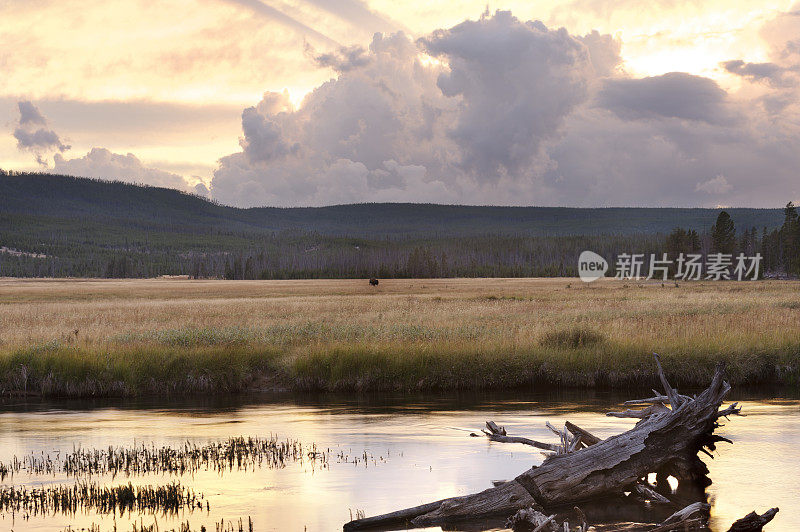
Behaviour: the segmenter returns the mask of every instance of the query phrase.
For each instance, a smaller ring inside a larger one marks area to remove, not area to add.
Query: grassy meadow
[[[738,385],[800,384],[800,281],[660,283],[605,280],[587,286],[575,279],[460,279],[382,280],[378,287],[370,287],[366,280],[250,281],[194,281],[172,278],[143,280],[38,280],[0,279],[0,395],[103,396],[148,394],[223,393],[284,389],[353,390],[499,389],[536,386],[647,387],[656,383],[651,351],[661,353],[669,377],[682,387],[706,384],[717,361],[726,361],[731,382]]]

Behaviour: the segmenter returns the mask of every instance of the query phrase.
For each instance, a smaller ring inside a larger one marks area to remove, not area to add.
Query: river
[[[150,527],[157,520],[160,532],[188,521],[194,530],[203,525],[210,531],[223,519],[227,522],[252,519],[254,530],[307,531],[341,530],[341,525],[362,510],[367,516],[485,489],[495,480],[509,479],[544,459],[537,450],[518,444],[500,444],[469,436],[490,419],[506,427],[509,433],[544,441],[553,439],[544,422],[559,426],[567,419],[603,438],[630,428],[634,421],[604,416],[626,398],[602,392],[554,392],[539,394],[517,392],[513,394],[379,395],[348,397],[337,395],[282,395],[221,399],[58,401],[6,399],[0,402],[0,462],[10,463],[14,457],[63,455],[77,448],[102,449],[111,446],[180,446],[187,442],[199,444],[241,435],[296,440],[329,453],[326,464],[313,460],[291,461],[281,468],[259,467],[221,472],[203,469],[190,474],[104,475],[92,477],[103,483],[165,484],[176,479],[203,496],[209,507],[172,516],[139,514],[112,517],[82,510],[73,515],[0,515],[0,527],[16,530],[57,530],[95,526],[102,530],[131,530],[133,521]],[[795,392],[774,394],[740,393],[732,399],[741,401],[744,417],[733,417],[717,432],[735,442],[732,446],[721,442],[713,460],[706,458],[713,484],[708,488],[713,530],[726,530],[731,522],[752,510],[762,512],[773,506],[781,507],[771,530],[800,529],[800,465],[796,455],[800,434],[800,401]],[[3,486],[30,487],[74,483],[62,473],[32,474],[22,471],[2,481]]]

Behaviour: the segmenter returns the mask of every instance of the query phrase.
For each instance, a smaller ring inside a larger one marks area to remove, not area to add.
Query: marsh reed
[[[21,457],[14,456],[6,463],[0,461],[0,481],[23,474],[30,476],[50,476],[63,475],[76,478],[106,475],[115,478],[120,475],[130,477],[150,474],[191,475],[199,471],[212,471],[222,475],[228,471],[247,471],[261,468],[280,469],[293,462],[309,466],[313,469],[328,469],[332,463],[360,465],[376,464],[387,459],[381,456],[376,457],[366,450],[356,455],[342,449],[320,448],[314,443],[307,444],[291,439],[279,439],[275,434],[265,438],[240,436],[201,444],[189,442],[176,446],[137,445],[131,446],[111,446],[100,449],[75,448],[70,452],[59,452],[32,454]]]
[[[209,509],[209,505],[202,494],[198,494],[177,482],[155,486],[135,486],[131,484],[115,486],[107,486],[94,482],[81,482],[70,485],[61,485],[34,487],[0,486],[0,512],[12,514],[24,514],[25,518],[58,514],[73,515],[79,512],[91,512],[120,515],[127,513],[143,513],[169,515],[174,515],[184,510]]]

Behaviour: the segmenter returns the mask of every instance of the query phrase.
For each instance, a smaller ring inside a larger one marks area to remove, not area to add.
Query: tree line
[[[800,222],[795,205],[789,203],[785,210],[785,221],[774,230],[751,228],[737,230],[734,220],[723,210],[713,226],[703,232],[679,227],[668,234],[553,236],[504,235],[494,234],[461,237],[397,238],[372,239],[325,235],[307,232],[285,231],[264,235],[237,233],[197,236],[192,246],[180,247],[175,241],[160,235],[142,235],[134,231],[115,245],[75,244],[74,233],[68,238],[52,233],[49,244],[42,246],[39,234],[27,241],[40,245],[25,247],[26,239],[14,240],[21,250],[36,249],[36,254],[0,252],[0,276],[23,277],[96,277],[119,278],[153,277],[163,275],[187,275],[193,278],[247,279],[492,277],[545,277],[577,275],[577,257],[584,249],[592,250],[607,258],[612,265],[620,253],[667,254],[672,258],[689,253],[762,254],[762,273],[778,276],[800,276]],[[0,215],[0,223],[8,222],[8,215]]]
[[[798,215],[793,203],[780,209],[727,209],[721,213],[708,209],[658,209],[636,208],[584,209],[403,204],[365,204],[312,208],[272,208],[236,209],[173,190],[74,177],[0,171],[0,276],[29,277],[153,277],[163,275],[187,275],[197,278],[246,279],[347,278],[576,276],[578,255],[584,250],[596,251],[612,263],[620,253],[663,254],[732,252],[763,255],[762,270],[775,275],[800,275]]]
[[[734,257],[741,254],[747,257],[753,257],[757,254],[761,255],[761,271],[771,276],[800,276],[800,223],[796,206],[790,201],[784,209],[784,220],[781,226],[770,231],[765,227],[759,231],[755,226],[737,231],[735,223],[731,216],[724,210],[720,213],[715,223],[705,235],[699,235],[697,231],[677,228],[666,237],[665,250],[672,258],[681,254],[700,254],[720,253]]]

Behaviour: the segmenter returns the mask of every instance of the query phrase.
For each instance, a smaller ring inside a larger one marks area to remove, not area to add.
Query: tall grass
[[[105,350],[88,349],[84,347],[65,346],[54,343],[0,354],[0,394],[26,393],[53,396],[88,397],[147,395],[172,395],[186,393],[235,393],[244,391],[255,385],[268,374],[275,374],[279,351],[265,347],[254,349],[240,349],[228,347],[182,347],[120,346]]]
[[[659,385],[650,352],[630,346],[607,344],[601,346],[568,348],[515,347],[469,348],[434,344],[423,348],[379,348],[364,346],[343,346],[312,352],[294,360],[288,374],[293,376],[294,386],[303,389],[319,389],[341,391],[364,390],[496,389],[550,387],[642,388],[648,390]],[[726,352],[672,349],[660,353],[670,381],[682,387],[700,387],[708,384],[718,362],[726,363],[728,381],[737,386],[747,385],[800,384],[799,344],[753,352],[745,349],[735,349]]]
[[[377,289],[362,281],[224,282],[159,281],[0,281],[0,394],[24,393],[73,396],[204,393],[226,393],[275,388],[342,390],[468,389],[543,386],[650,386],[656,383],[650,352],[661,352],[669,377],[680,386],[703,386],[718,361],[725,361],[733,384],[800,384],[800,282],[682,283],[679,287],[606,281],[586,288],[573,280],[449,279],[382,281]]]

